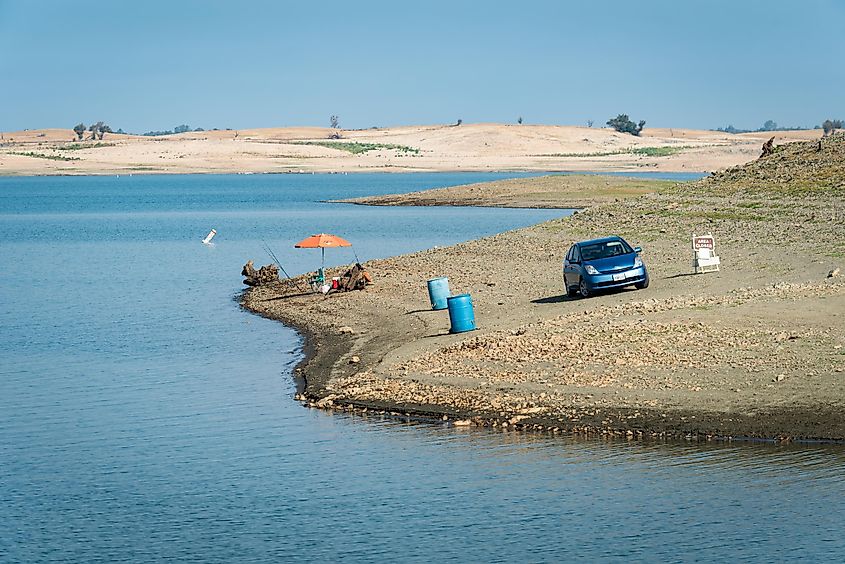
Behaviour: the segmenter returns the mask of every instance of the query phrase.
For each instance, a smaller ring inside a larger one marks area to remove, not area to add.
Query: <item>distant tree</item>
[[[106,133],[111,133],[112,131],[109,125],[99,122],[98,133],[98,137],[101,141]]]
[[[523,122],[523,118],[520,116],[519,118],[518,116],[517,122],[520,126]]]
[[[607,121],[606,124],[619,132],[631,134],[635,136],[639,136],[646,122],[645,120],[642,120],[637,124],[630,120],[628,114],[619,114],[618,116]]]
[[[86,127],[84,123],[80,123],[75,126],[74,126],[73,130],[77,136],[79,141],[81,141],[86,130]]]
[[[90,140],[96,140],[99,131],[99,127],[104,123],[102,122],[98,122],[95,124],[93,124],[89,126],[88,130],[91,134]]]
[[[330,126],[332,131],[329,135],[329,139],[339,139],[342,137],[339,128],[340,128],[339,123],[339,117],[336,115],[330,115]]]
[[[198,127],[193,130],[195,132],[201,132],[206,131],[203,128],[199,127]]]
[[[834,129],[832,120],[828,119],[829,120],[825,120],[822,124],[822,128],[824,133],[824,137],[832,133]]]
[[[176,126],[173,131],[178,134],[178,133],[182,133],[186,132],[191,131],[191,129],[189,125],[185,124],[177,126]]]
[[[827,119],[822,124],[822,128],[824,132],[824,137],[834,133],[836,129],[843,129],[843,120],[833,120]]]
[[[462,119],[458,119],[455,125],[455,126],[459,126],[462,125]]]
[[[590,128],[592,128],[594,123],[595,122],[591,119],[589,120],[587,120],[587,126]]]
[[[763,131],[774,131],[778,129],[778,126],[776,122],[772,120],[767,120],[763,125],[760,130]]]

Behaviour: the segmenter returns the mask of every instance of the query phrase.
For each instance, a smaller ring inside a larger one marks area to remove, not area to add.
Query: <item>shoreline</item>
[[[243,289],[241,306],[249,313],[282,323],[297,332],[302,340],[302,360],[296,365],[291,373],[296,385],[294,400],[300,402],[303,407],[354,414],[376,414],[402,419],[410,417],[432,424],[447,423],[453,426],[470,426],[502,431],[534,432],[578,436],[596,439],[623,438],[629,440],[653,440],[813,444],[845,444],[845,436],[831,438],[782,434],[772,435],[770,420],[796,420],[841,418],[841,408],[822,410],[810,408],[764,415],[757,413],[746,416],[734,422],[734,432],[724,431],[724,414],[687,410],[669,414],[654,409],[645,415],[645,424],[634,427],[610,427],[605,424],[608,413],[602,413],[601,417],[573,426],[560,419],[549,419],[541,416],[525,417],[519,412],[508,412],[504,415],[482,414],[463,411],[445,406],[350,399],[336,400],[334,395],[327,392],[331,378],[330,373],[336,358],[347,356],[352,349],[351,340],[340,335],[322,336],[294,316],[278,316],[262,312],[249,295],[254,288]],[[644,408],[627,408],[610,415],[620,422],[634,415],[641,416]],[[722,432],[711,432],[700,430],[709,426],[722,428]],[[685,423],[693,419],[698,421],[694,428]]]
[[[306,171],[282,170],[261,170],[255,171],[235,169],[217,170],[180,171],[158,170],[130,171],[115,169],[100,171],[63,171],[28,173],[11,173],[0,170],[0,178],[80,177],[135,176],[154,176],[215,175],[238,176],[263,175],[350,175],[373,174],[451,174],[456,173],[479,174],[528,174],[544,176],[549,174],[570,175],[619,176],[629,178],[645,178],[649,175],[676,174],[706,175],[710,172],[702,170],[647,169],[626,167],[622,168],[595,168],[585,169],[525,167],[505,168],[448,168],[426,169],[399,169],[390,167],[381,169],[317,169]],[[342,203],[370,205],[394,205],[353,201],[351,199]]]
[[[834,248],[841,235],[840,223],[825,216],[842,204],[840,188],[805,195],[745,182],[767,172],[774,160],[686,185],[595,206],[574,216],[453,246],[367,262],[377,284],[365,291],[316,297],[276,287],[260,287],[243,292],[243,307],[295,327],[310,349],[294,373],[307,382],[297,398],[317,408],[373,410],[440,418],[446,415],[453,424],[564,432],[602,436],[749,439],[840,442],[845,439],[843,341],[835,330],[845,310],[845,285],[840,277],[825,278],[829,268],[842,260],[817,254],[819,248]],[[652,288],[639,292],[625,291],[584,300],[562,298],[555,274],[569,241],[609,230],[643,243],[653,279]],[[443,317],[429,311],[423,291],[425,278],[448,273],[453,289],[472,293],[481,331],[450,336]],[[682,273],[689,254],[676,245],[705,216],[722,250],[726,272],[688,277]],[[715,348],[699,359],[695,339],[711,340]],[[796,160],[816,159],[807,148],[794,150]],[[777,244],[754,246],[757,235]],[[835,153],[845,146],[841,141],[829,144]],[[621,342],[631,342],[620,356],[616,350]],[[497,272],[482,268],[487,264],[501,264]],[[819,163],[810,163],[815,179]]]

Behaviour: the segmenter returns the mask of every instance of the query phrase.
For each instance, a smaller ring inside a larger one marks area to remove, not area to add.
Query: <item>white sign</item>
[[[720,270],[720,259],[715,253],[715,238],[710,234],[699,236],[693,234],[692,239],[693,263],[694,273],[700,273],[711,272]]]

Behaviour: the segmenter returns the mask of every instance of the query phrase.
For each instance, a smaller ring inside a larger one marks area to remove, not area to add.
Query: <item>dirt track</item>
[[[827,275],[844,264],[845,216],[843,174],[844,138],[828,141],[820,153],[809,143],[703,181],[595,206],[574,216],[464,244],[368,263],[377,283],[363,292],[323,296],[299,295],[280,286],[254,289],[243,297],[248,309],[291,323],[309,335],[314,352],[300,369],[308,384],[303,396],[312,404],[333,409],[351,406],[445,415],[461,423],[632,435],[845,439],[845,277]],[[571,242],[614,232],[643,247],[652,282],[648,290],[616,292],[585,300],[564,297],[559,275],[561,262]],[[449,335],[447,314],[429,310],[424,281],[436,275],[448,275],[453,292],[471,292],[480,329],[471,333]],[[708,231],[715,234],[722,272],[691,276],[689,236]]]

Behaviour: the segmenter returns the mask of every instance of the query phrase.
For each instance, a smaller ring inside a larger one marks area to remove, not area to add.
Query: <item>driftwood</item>
[[[265,265],[256,270],[253,265],[253,261],[249,260],[244,266],[241,274],[245,277],[244,284],[250,286],[259,286],[279,282],[278,267],[274,264]]]
[[[763,144],[761,158],[770,155],[774,153],[774,142],[775,138],[773,135],[768,141]]]

